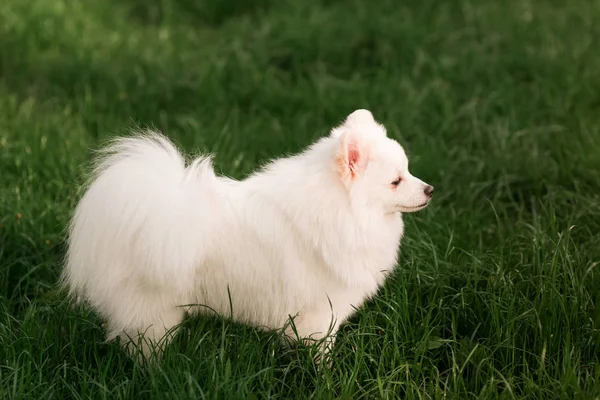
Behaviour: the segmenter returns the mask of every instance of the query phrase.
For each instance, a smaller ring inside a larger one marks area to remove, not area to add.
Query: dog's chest
[[[359,287],[370,294],[374,293],[384,282],[386,278],[396,265],[398,260],[398,252],[404,228],[400,215],[389,218],[369,221],[360,232],[357,239],[351,244],[346,243],[344,251],[347,255],[343,261],[347,264],[338,268],[338,270],[347,272],[347,280],[352,286]]]

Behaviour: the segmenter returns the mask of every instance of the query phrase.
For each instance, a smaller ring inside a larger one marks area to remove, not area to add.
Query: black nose
[[[434,187],[430,185],[427,185],[424,190],[425,195],[432,197],[433,191],[434,191]]]

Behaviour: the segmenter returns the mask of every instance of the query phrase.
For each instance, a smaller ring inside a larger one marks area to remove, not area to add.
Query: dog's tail
[[[218,193],[218,180],[214,173],[210,157],[201,157],[186,165],[185,159],[168,139],[156,132],[147,132],[137,136],[115,140],[99,153],[92,176],[76,209],[69,228],[68,249],[62,282],[72,294],[86,295],[95,290],[105,291],[94,297],[107,298],[106,290],[119,290],[119,281],[136,282],[151,289],[158,286],[180,291],[193,285],[193,271],[203,259],[209,246],[221,199]]]

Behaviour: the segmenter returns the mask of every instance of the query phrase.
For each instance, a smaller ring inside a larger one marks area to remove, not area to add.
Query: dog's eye
[[[391,183],[394,186],[398,186],[402,180],[403,179],[399,178],[397,179]]]

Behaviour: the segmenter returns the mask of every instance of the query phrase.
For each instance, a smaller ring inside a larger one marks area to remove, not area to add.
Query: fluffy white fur
[[[67,259],[63,280],[73,294],[84,297],[107,321],[109,339],[119,336],[128,341],[141,333],[154,345],[182,321],[185,312],[216,312],[264,329],[282,329],[294,316],[295,333],[290,326],[286,332],[291,336],[322,338],[335,331],[366,299],[375,294],[397,262],[398,249],[404,228],[401,213],[419,210],[429,202],[433,188],[410,174],[404,150],[397,142],[387,137],[385,128],[366,110],[356,110],[341,125],[300,154],[276,160],[241,182],[216,176],[209,158],[201,157],[186,165],[184,158],[164,136],[152,132],[115,141],[103,151],[89,185],[77,208],[70,227]]]

